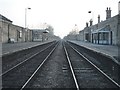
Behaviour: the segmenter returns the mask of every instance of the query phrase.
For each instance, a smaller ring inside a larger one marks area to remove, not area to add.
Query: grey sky
[[[101,17],[101,20],[105,20],[106,16],[106,12],[105,11],[107,7],[111,7],[112,11],[112,16],[114,16],[118,14],[118,4],[119,0],[0,0],[0,13],[8,18],[13,21],[14,24],[25,27],[25,8],[30,7],[31,7],[31,10],[27,10],[27,26],[30,28],[40,28],[42,22],[43,23],[47,23],[53,26],[55,34],[60,36],[62,37],[69,33],[74,27],[75,24],[77,24],[79,30],[82,30],[85,26],[87,21],[88,22],[92,17],[94,21],[94,24],[97,23],[97,17],[99,13]],[[88,11],[92,11],[91,15],[90,13],[89,15]]]

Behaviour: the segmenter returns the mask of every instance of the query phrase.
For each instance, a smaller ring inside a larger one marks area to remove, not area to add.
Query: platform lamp
[[[92,18],[89,20],[92,20],[93,22],[94,14],[92,11],[89,11],[87,12],[92,14]]]
[[[26,36],[28,36],[27,31],[27,10],[30,10],[32,8],[25,8],[25,40],[26,42],[28,37]]]

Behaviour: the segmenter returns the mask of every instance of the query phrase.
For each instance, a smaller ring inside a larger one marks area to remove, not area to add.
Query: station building
[[[0,39],[2,43],[18,42],[32,41],[32,40],[31,36],[32,38],[31,34],[32,36],[32,31],[28,29],[27,28],[27,32],[26,29],[20,26],[19,26],[12,24],[12,21],[4,16],[0,14]]]
[[[56,40],[60,39],[59,37],[54,35],[53,27],[49,25],[48,24],[47,28],[43,29],[30,29],[26,28],[16,25],[12,24],[12,21],[4,16],[0,14],[0,41],[3,43],[7,43],[20,42],[24,42],[37,41],[41,41],[52,40]]]
[[[93,26],[93,22],[92,18],[89,22],[89,24],[87,21],[86,26],[83,30],[81,30],[80,29],[79,34],[74,35],[74,37],[71,35],[67,35],[65,38],[65,39],[70,40],[77,40],[86,42],[90,42],[96,44],[100,44],[115,45],[120,45],[120,13],[118,13],[118,15],[111,17],[111,11],[110,7],[108,8],[107,6],[106,13],[106,20],[102,21],[100,19],[100,15],[98,15],[98,23],[94,25]]]
[[[111,17],[111,9],[109,8],[107,8],[106,13],[106,19],[105,21],[101,21],[100,23],[100,14],[98,17],[98,23],[94,25],[92,25],[92,22],[94,21],[90,20],[90,25],[89,27],[87,22],[86,25],[86,27],[81,31],[79,32],[80,38],[80,40],[90,42],[97,44],[105,44],[114,45],[118,45],[120,41],[119,42],[120,38],[120,16],[119,14],[113,17]]]
[[[59,40],[60,38],[59,37],[54,35],[53,30],[47,28],[45,29],[31,29],[32,31],[32,41],[37,41],[41,42],[49,40]]]
[[[32,35],[33,33],[32,37],[32,41],[41,41],[39,42],[47,40],[47,35],[45,35],[49,32],[43,29],[32,29]]]

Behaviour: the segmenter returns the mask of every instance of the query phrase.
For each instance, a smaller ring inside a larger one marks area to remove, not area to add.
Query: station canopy
[[[92,31],[92,33],[99,33],[100,32],[101,33],[106,32],[106,33],[110,32],[110,29],[109,29],[105,27]]]

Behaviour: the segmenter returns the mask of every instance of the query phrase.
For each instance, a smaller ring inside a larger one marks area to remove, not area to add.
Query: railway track
[[[110,89],[114,89],[116,90],[120,88],[120,86],[115,80],[110,77],[103,71],[93,63],[85,56],[72,46],[69,44],[65,42],[64,44],[64,48],[66,53],[67,61],[68,59],[69,64],[74,80],[77,90],[82,90],[84,88],[96,88],[101,89],[99,88],[105,89],[109,88]]]
[[[27,88],[31,88],[31,89],[33,88],[42,90],[47,89],[55,89],[55,90],[59,89],[62,90],[60,89],[70,90],[68,89],[76,90],[72,76],[72,75],[69,68],[68,62],[67,62],[63,46],[62,47],[62,43],[61,40],[59,44],[54,51],[49,57],[47,61],[41,68],[36,75],[36,77],[25,87]]]
[[[71,43],[69,41],[69,44],[73,47],[79,52],[81,53],[86,57],[94,64],[98,67],[104,72],[111,78],[115,81],[120,85],[120,75],[119,77],[120,73],[120,65],[112,60],[110,57],[107,57],[101,54],[100,54],[88,49],[81,46],[75,45],[77,44]]]
[[[54,40],[53,42],[45,43],[47,44],[38,45],[38,46],[27,49],[26,49],[16,52],[6,55],[3,55],[2,58],[2,72],[4,73],[9,70],[9,69],[14,67],[18,64],[22,62],[24,62],[24,60],[26,60],[31,57],[40,52],[54,43],[56,42]]]
[[[31,80],[35,75],[40,68],[45,62],[47,59],[51,54],[54,50],[58,44],[58,42],[57,42],[53,44],[39,52],[33,55],[27,59],[13,67],[8,70],[1,75],[2,77],[2,83],[3,89],[8,88],[19,88],[21,90],[25,88],[25,87]]]
[[[30,57],[24,61],[20,62],[20,63],[4,72],[1,76],[2,76],[3,90],[7,88],[16,88],[19,90],[23,90],[27,88],[32,89],[36,88],[41,90],[43,88],[58,88],[70,90],[72,89],[73,90],[100,89],[112,89],[117,90],[120,86],[117,82],[103,71],[103,67],[102,69],[97,66],[97,64],[92,62],[87,56],[83,54],[78,50],[76,49],[79,47],[77,47],[72,44],[62,41],[58,42],[55,42],[51,44],[42,50],[36,53],[31,55],[31,57]]]

